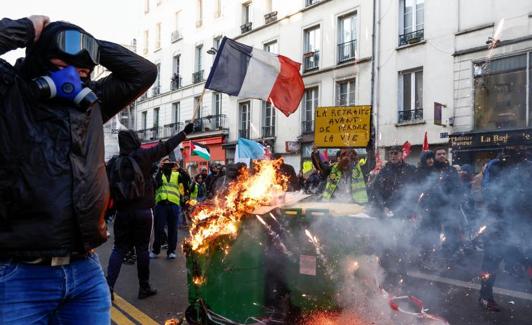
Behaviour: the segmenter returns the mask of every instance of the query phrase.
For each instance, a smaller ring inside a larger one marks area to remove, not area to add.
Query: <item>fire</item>
[[[353,313],[343,313],[340,315],[336,313],[328,312],[318,312],[310,315],[306,317],[302,323],[304,325],[343,325],[347,324],[354,325],[364,325],[369,324]]]
[[[205,254],[213,242],[220,236],[236,237],[242,218],[260,205],[267,205],[280,194],[285,192],[287,187],[287,178],[281,175],[277,171],[282,162],[281,160],[265,160],[255,162],[254,173],[249,173],[246,169],[235,182],[230,183],[227,190],[217,194],[211,205],[204,205],[196,206],[191,217],[190,237],[184,244],[199,254]]]
[[[200,286],[205,282],[205,278],[203,276],[199,275],[195,275],[194,277],[193,275],[192,282],[196,285]]]
[[[478,235],[482,234],[486,229],[487,227],[488,226],[484,225],[479,229],[478,234]]]

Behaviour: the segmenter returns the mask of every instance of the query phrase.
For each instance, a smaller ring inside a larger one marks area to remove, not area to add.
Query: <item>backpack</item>
[[[140,199],[145,195],[145,183],[144,176],[140,167],[134,158],[129,155],[122,155],[117,157],[112,158],[108,165],[108,173],[111,195],[116,202],[120,202]]]

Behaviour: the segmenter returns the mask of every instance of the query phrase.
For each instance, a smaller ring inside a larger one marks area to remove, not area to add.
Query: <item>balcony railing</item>
[[[418,43],[424,39],[424,29],[420,29],[418,30],[400,35],[399,36],[399,46],[410,44]]]
[[[265,20],[265,24],[268,24],[276,21],[277,20],[277,16],[278,12],[277,11],[273,11],[273,12],[268,13],[264,15]]]
[[[162,132],[162,128],[160,127],[152,127],[154,128],[142,129],[137,131],[138,136],[141,141],[151,141],[155,140],[160,139],[163,133]]]
[[[314,121],[312,120],[308,120],[310,121],[302,121],[302,134],[305,134],[314,132]]]
[[[176,30],[171,33],[171,42],[174,43],[182,39],[182,37],[181,33],[177,30]]]
[[[239,138],[244,138],[249,139],[250,134],[249,129],[243,130],[244,129],[240,129],[238,133],[239,134]]]
[[[139,98],[140,101],[145,100],[148,98],[148,93],[146,92],[142,94]]]
[[[172,136],[176,134],[182,130],[184,126],[184,123],[182,122],[177,122],[173,123],[164,125],[163,130],[162,136],[163,138],[167,138]]]
[[[305,53],[303,57],[304,61],[304,71],[308,71],[316,69],[318,69],[319,65],[319,51],[315,51],[313,52],[309,52]]]
[[[262,129],[262,134],[263,138],[275,137],[275,126],[271,125],[273,126],[263,126]]]
[[[355,40],[351,40],[351,41],[339,44],[338,45],[338,63],[340,63],[354,59],[355,59],[356,43],[358,42]]]
[[[217,115],[212,115],[206,116],[199,118],[194,121],[194,132],[204,132],[227,129],[226,124],[226,114],[219,114]],[[190,120],[187,120],[186,123],[190,123]]]
[[[240,26],[241,30],[241,32],[242,34],[248,32],[252,30],[252,22],[248,22]]]
[[[413,110],[407,110],[399,111],[398,114],[398,123],[403,123],[412,121],[416,121],[423,120],[423,109],[417,109]]]
[[[160,86],[154,86],[152,89],[152,95],[155,96],[160,94]]]
[[[199,70],[201,71],[194,72],[192,75],[192,80],[194,84],[201,82],[205,79],[203,79],[203,74],[204,70]]]
[[[171,77],[171,82],[170,87],[171,85],[171,90],[176,90],[182,87],[182,79],[179,74],[174,74],[172,78]]]

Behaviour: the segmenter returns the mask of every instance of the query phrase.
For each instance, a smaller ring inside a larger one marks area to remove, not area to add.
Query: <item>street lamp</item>
[[[207,49],[207,53],[211,55],[215,55],[217,53],[217,49],[213,47],[211,47],[208,51]]]

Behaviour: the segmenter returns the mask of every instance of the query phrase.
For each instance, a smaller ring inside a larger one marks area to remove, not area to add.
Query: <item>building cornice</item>
[[[462,30],[456,33],[455,32],[455,36],[465,35],[466,34],[478,31],[485,29],[494,27],[496,25],[493,23],[488,23],[490,24],[486,24],[477,26]]]
[[[468,54],[489,50],[489,45],[484,45],[480,46],[467,49],[456,51],[451,55],[455,57]],[[498,47],[519,43],[532,40],[532,35],[528,35],[526,36],[520,37],[512,39],[500,41],[497,46]]]
[[[309,72],[303,73],[302,76],[303,78],[320,74],[325,73],[331,71],[343,69],[343,68],[352,66],[363,63],[367,63],[371,61],[371,57],[367,57],[345,63],[340,64],[322,69],[317,70],[313,70]]]

